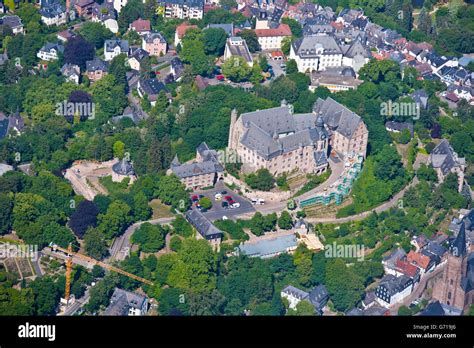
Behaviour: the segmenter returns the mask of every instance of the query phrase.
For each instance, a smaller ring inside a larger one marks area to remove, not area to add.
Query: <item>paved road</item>
[[[37,277],[42,277],[43,273],[43,272],[40,265],[40,260],[43,255],[41,251],[38,251],[38,254],[36,260],[31,260],[31,264],[32,264],[35,271]]]
[[[403,196],[406,191],[410,188],[414,186],[419,182],[416,176],[412,181],[400,191],[396,194],[388,201],[368,211],[359,214],[346,217],[342,218],[329,217],[325,218],[307,218],[306,220],[311,223],[345,223],[345,222],[361,220],[369,216],[373,212],[379,213],[387,210],[397,205],[399,201]]]
[[[68,307],[65,312],[59,313],[56,315],[61,316],[72,316],[89,301],[90,295],[90,288],[85,291],[84,295],[80,299],[76,299],[74,303],[68,306]]]
[[[297,200],[303,200],[324,192],[324,190],[333,184],[337,181],[344,170],[344,164],[342,160],[335,161],[331,158],[329,158],[329,161],[331,169],[331,174],[329,178],[324,182],[319,185],[315,188],[295,198]],[[274,212],[278,213],[285,209],[287,205],[286,201],[283,202],[267,203],[264,205],[256,206],[256,210],[264,214],[269,214]]]
[[[390,309],[392,315],[398,315],[398,309],[402,306],[408,306],[415,300],[421,297],[423,293],[426,288],[428,281],[437,276],[442,272],[443,272],[446,267],[446,263],[437,267],[432,273],[424,274],[419,283],[413,292],[399,303],[397,303],[392,307]]]
[[[115,239],[113,245],[109,250],[110,256],[103,262],[109,263],[115,260],[124,260],[129,253],[131,246],[130,240],[131,236],[136,229],[142,224],[146,222],[153,224],[164,224],[169,223],[174,220],[174,216],[169,218],[164,218],[154,219],[146,221],[138,222],[128,227],[125,233]]]

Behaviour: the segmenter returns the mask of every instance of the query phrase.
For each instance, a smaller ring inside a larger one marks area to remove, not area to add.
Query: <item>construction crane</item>
[[[65,293],[65,297],[66,303],[69,303],[70,295],[71,275],[73,262],[72,259],[72,245],[73,244],[69,243],[67,251],[69,255],[67,260],[66,263],[66,278]]]
[[[72,269],[72,258],[76,257],[99,266],[103,268],[123,275],[140,282],[153,286],[155,284],[149,280],[140,277],[125,271],[121,269],[89,257],[72,251],[72,247],[73,246],[69,245],[68,249],[62,248],[55,244],[51,243],[50,245],[54,252],[58,250],[66,254],[69,257],[66,264],[67,266],[70,261]],[[70,288],[70,272],[69,275],[69,284],[68,281],[68,270],[66,270],[66,296],[69,296],[68,285]]]

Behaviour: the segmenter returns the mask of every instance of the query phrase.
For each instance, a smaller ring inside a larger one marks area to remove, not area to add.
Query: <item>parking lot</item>
[[[235,193],[227,187],[221,182],[218,182],[213,189],[202,191],[198,191],[194,192],[191,196],[196,195],[201,195],[207,197],[211,200],[213,205],[208,211],[203,213],[208,219],[212,221],[222,219],[223,215],[230,219],[234,220],[238,219],[241,215],[248,214],[254,214],[255,210],[251,202]],[[236,208],[225,208],[221,206],[225,196],[231,196],[234,201],[240,204],[240,207]],[[223,195],[221,200],[216,200],[214,196],[216,192],[221,192],[226,191],[227,193]]]

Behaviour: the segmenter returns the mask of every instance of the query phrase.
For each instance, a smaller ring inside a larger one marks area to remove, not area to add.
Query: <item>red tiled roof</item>
[[[344,24],[343,23],[339,23],[334,21],[329,24],[334,28],[339,31],[343,29],[344,28]]]
[[[259,37],[280,36],[291,36],[292,34],[290,27],[286,24],[280,24],[278,28],[272,29],[258,29],[254,30],[258,38]]]
[[[132,30],[133,29],[138,32],[150,31],[151,29],[150,21],[148,20],[144,20],[140,18],[131,23]]]
[[[197,26],[195,25],[191,25],[185,22],[176,27],[176,31],[178,35],[179,38],[182,38],[185,34],[188,29],[197,28]]]
[[[273,51],[272,53],[271,51],[271,56],[274,57],[282,57],[284,56],[282,51]]]
[[[241,9],[240,12],[243,16],[247,18],[251,18],[252,17],[252,13],[249,6],[247,5]]]
[[[430,258],[427,256],[417,253],[412,250],[407,254],[407,260],[412,264],[418,267],[426,270],[430,262]]]
[[[458,103],[459,99],[454,93],[450,92],[445,95],[445,98],[456,103],[457,101]]]
[[[412,278],[416,275],[418,268],[415,266],[411,264],[406,261],[403,261],[399,259],[399,260],[396,261],[395,266],[400,272],[411,278]]]

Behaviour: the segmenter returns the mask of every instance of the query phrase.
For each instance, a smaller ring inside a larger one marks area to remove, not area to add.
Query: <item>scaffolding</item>
[[[345,197],[349,194],[354,183],[362,170],[363,156],[359,155],[348,155],[344,160],[348,167],[334,186],[330,191],[324,193],[301,201],[299,203],[300,208],[318,204],[328,205],[333,202],[337,205],[341,205]]]

